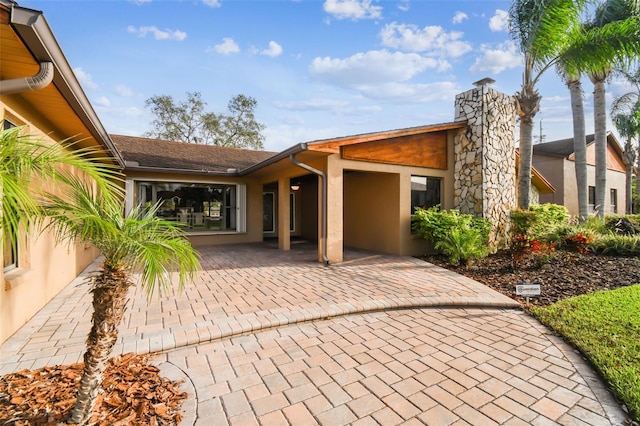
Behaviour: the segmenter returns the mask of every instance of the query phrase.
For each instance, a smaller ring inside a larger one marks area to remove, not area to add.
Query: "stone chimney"
[[[483,217],[492,222],[492,230],[490,237],[490,243],[493,248],[501,248],[508,240],[510,212],[516,205],[515,125],[516,115],[516,104],[514,98],[488,87],[495,81],[489,78],[485,78],[474,83],[475,88],[455,96],[455,121],[466,121],[469,126],[455,137],[454,148],[454,205],[460,212]]]

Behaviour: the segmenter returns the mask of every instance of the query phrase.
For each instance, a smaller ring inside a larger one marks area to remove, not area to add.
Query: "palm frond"
[[[146,209],[134,208],[124,217],[122,202],[115,197],[104,197],[100,189],[89,185],[78,177],[67,179],[67,190],[60,194],[49,195],[44,205],[46,215],[52,219],[48,226],[53,228],[59,240],[78,240],[93,244],[103,253],[105,267],[122,270],[130,274],[139,271],[141,283],[151,298],[158,286],[160,293],[171,285],[174,273],[177,272],[178,284],[181,290],[185,283],[194,278],[196,271],[200,269],[199,255],[189,242],[183,230],[173,222],[165,221],[155,216],[159,204]]]

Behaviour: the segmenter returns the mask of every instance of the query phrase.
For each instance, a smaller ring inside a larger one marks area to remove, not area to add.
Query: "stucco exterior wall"
[[[563,205],[568,209],[570,215],[574,216],[578,216],[579,212],[577,190],[577,183],[575,173],[575,162],[563,157],[555,157],[537,154],[533,158],[533,165],[556,189],[556,194],[540,194],[539,203],[551,203]],[[615,214],[611,206],[610,193],[610,189],[616,189],[617,197],[618,214],[624,214],[624,210],[626,201],[625,182],[625,173],[609,169],[607,173],[606,207],[606,214]],[[587,180],[588,186],[595,186],[595,166],[591,165],[587,165]]]
[[[19,239],[18,260],[18,268],[0,272],[0,276],[4,285],[0,291],[0,343],[4,341],[23,325],[64,287],[70,282],[98,256],[98,250],[93,247],[82,244],[56,245],[54,237],[51,232],[38,233],[34,230],[28,235],[23,233]],[[46,135],[41,129],[47,129],[47,124],[38,117],[33,117],[29,120],[18,112],[21,108],[16,109],[0,101],[0,117],[8,119],[16,125],[26,125],[30,133],[46,143],[56,143],[53,139]]]

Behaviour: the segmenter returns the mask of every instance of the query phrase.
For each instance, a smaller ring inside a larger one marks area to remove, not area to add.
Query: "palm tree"
[[[174,271],[178,270],[177,279],[180,290],[188,280],[192,280],[200,266],[198,254],[185,237],[183,231],[171,222],[164,221],[155,216],[157,206],[146,209],[134,209],[124,217],[122,201],[114,197],[105,197],[101,190],[71,175],[61,194],[49,194],[44,209],[51,221],[49,226],[54,228],[59,241],[80,241],[94,244],[105,257],[101,269],[91,278],[92,284],[93,304],[92,327],[88,336],[86,351],[84,355],[84,368],[76,402],[70,414],[70,421],[80,424],[88,422],[98,393],[106,363],[118,336],[118,327],[126,310],[128,288],[134,284],[135,271],[140,271],[139,280],[150,297],[159,285],[160,292],[171,285]]]
[[[607,144],[605,84],[616,64],[624,64],[636,58],[640,49],[640,20],[637,0],[607,0],[596,8],[595,16],[593,20],[585,25],[585,42],[581,45],[586,60],[581,63],[586,67],[585,71],[594,85],[594,131],[596,164],[595,169],[596,177],[595,204],[599,206],[598,213],[602,218],[605,214],[606,204]],[[605,39],[609,43],[602,43]]]
[[[622,69],[617,69],[615,73],[621,76],[635,87],[635,91],[633,90],[615,98],[612,103],[610,112],[613,117],[622,114],[630,117],[631,121],[640,122],[640,67],[637,63],[635,72]],[[640,130],[633,136],[632,134],[631,138],[635,137],[638,141],[637,149],[639,154],[636,157],[638,161],[637,167],[640,171]],[[636,173],[636,184],[637,192],[636,196],[640,195],[640,173]],[[638,212],[638,208],[633,211]],[[627,149],[625,144],[625,150]]]
[[[536,88],[537,82],[543,73],[557,62],[559,55],[567,43],[569,35],[567,29],[574,28],[579,19],[579,15],[584,5],[585,0],[514,0],[509,11],[510,19],[510,33],[517,43],[524,56],[523,84],[520,91],[516,93],[520,123],[520,142],[519,146],[520,158],[518,176],[518,208],[529,209],[530,199],[531,174],[533,137],[533,118],[539,109],[541,97]]]
[[[625,177],[626,199],[625,214],[632,214],[633,199],[632,192],[632,180],[633,168],[636,158],[636,153],[633,147],[632,138],[640,136],[640,110],[635,114],[618,114],[613,117],[613,121],[621,136],[626,138],[623,156],[626,172]]]
[[[0,122],[3,130],[0,130],[0,198],[1,232],[4,241],[10,241],[15,244],[20,227],[28,230],[32,224],[43,217],[43,212],[38,203],[38,198],[47,185],[54,183],[61,183],[73,170],[80,171],[90,178],[106,193],[112,193],[119,188],[117,170],[109,158],[97,149],[89,148],[78,148],[77,143],[66,140],[59,143],[49,144],[27,133],[25,127],[13,127],[5,129],[4,122]]]
[[[586,220],[589,214],[588,205],[588,186],[587,163],[586,136],[582,86],[581,81],[580,74],[572,75],[567,69],[563,69],[562,62],[558,62],[558,66],[560,73],[569,89],[572,109],[573,125],[573,131],[574,163],[576,179],[578,200],[578,220],[581,222]]]
[[[618,25],[617,21],[604,23],[604,15],[614,20],[612,11],[621,10],[620,1],[614,0],[600,6],[594,20],[585,24],[578,25],[568,32],[569,38],[567,46],[558,59],[558,69],[570,91],[573,117],[575,166],[579,208],[579,220],[585,220],[588,215],[588,191],[584,109],[582,99],[581,76],[583,71],[588,71],[592,79],[604,81],[602,69],[607,69],[608,64],[625,60],[632,51],[634,40],[638,37],[634,35],[634,25]],[[599,213],[604,214],[604,198],[606,179],[606,127],[602,125],[596,127],[596,140],[599,140],[598,153],[599,158],[604,158],[604,171],[601,160],[597,174],[601,181],[596,186],[601,188],[600,198],[595,204],[601,206]],[[597,106],[595,110],[597,124],[607,117],[603,114],[604,102],[604,84],[596,84],[595,102]],[[602,177],[605,181],[603,186]]]

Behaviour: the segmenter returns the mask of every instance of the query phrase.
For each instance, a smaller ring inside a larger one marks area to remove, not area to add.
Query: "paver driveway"
[[[417,259],[348,250],[344,264],[326,267],[315,261],[315,246],[297,243],[289,253],[265,244],[208,247],[202,249],[203,271],[183,292],[152,299],[149,303],[140,288],[131,289],[131,300],[114,353],[159,353],[155,359],[170,376],[187,378],[185,384],[191,396],[185,407],[185,424],[314,424],[331,425],[354,424],[475,424],[621,424],[625,416],[595,375],[569,347],[520,310],[515,302],[474,281]],[[0,373],[80,361],[90,321],[90,295],[78,279],[66,288],[17,333],[0,347]]]

